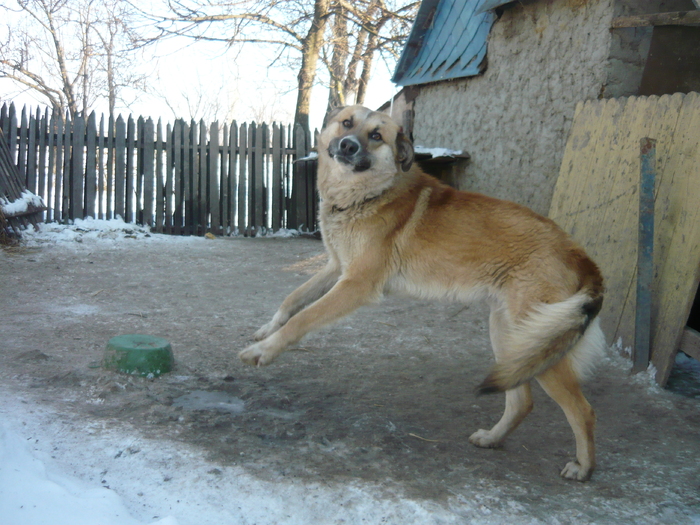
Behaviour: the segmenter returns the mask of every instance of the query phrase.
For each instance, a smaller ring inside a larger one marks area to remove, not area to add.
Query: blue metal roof
[[[405,86],[478,75],[483,71],[483,63],[486,53],[488,35],[496,17],[490,9],[508,2],[489,0],[423,0],[418,12],[410,35],[403,50],[392,79],[398,85]]]

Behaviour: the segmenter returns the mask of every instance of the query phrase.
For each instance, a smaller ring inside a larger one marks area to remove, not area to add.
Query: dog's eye
[[[382,136],[379,132],[375,131],[369,134],[369,138],[376,141],[380,141],[382,140]]]
[[[352,128],[353,125],[352,120],[348,119],[347,119],[343,121],[342,124],[345,128]]]

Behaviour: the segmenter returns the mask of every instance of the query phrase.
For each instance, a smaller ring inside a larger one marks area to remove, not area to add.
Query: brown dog
[[[603,281],[597,266],[555,223],[521,206],[474,193],[461,192],[440,183],[413,165],[413,147],[390,117],[359,106],[341,108],[332,113],[319,138],[318,186],[321,199],[321,229],[329,257],[328,266],[287,297],[271,320],[254,335],[259,342],[239,353],[242,360],[251,365],[266,365],[309,332],[338,319],[389,292],[401,292],[423,298],[448,299],[465,302],[483,298],[490,304],[490,336],[497,364],[478,389],[482,393],[506,391],[506,407],[502,419],[490,430],[477,430],[469,441],[480,447],[498,447],[532,409],[530,382],[534,377],[564,411],[576,438],[576,461],[569,462],[560,475],[582,481],[590,478],[595,465],[594,435],[595,417],[578,384],[601,355],[606,343],[597,318],[603,299]]]

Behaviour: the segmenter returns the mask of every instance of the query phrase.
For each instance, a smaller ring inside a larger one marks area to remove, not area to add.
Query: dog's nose
[[[347,156],[351,156],[356,154],[360,149],[360,145],[358,141],[354,137],[348,136],[340,140],[339,147],[340,151],[342,155]]]

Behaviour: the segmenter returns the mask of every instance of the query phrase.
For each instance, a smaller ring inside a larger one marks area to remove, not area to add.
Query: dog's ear
[[[335,108],[328,111],[327,112],[324,118],[322,126],[322,129],[325,128],[330,121],[345,108],[345,106],[341,106]]]
[[[414,162],[414,149],[411,142],[403,132],[399,132],[396,139],[397,151],[397,160],[399,161],[404,172],[408,171]]]

